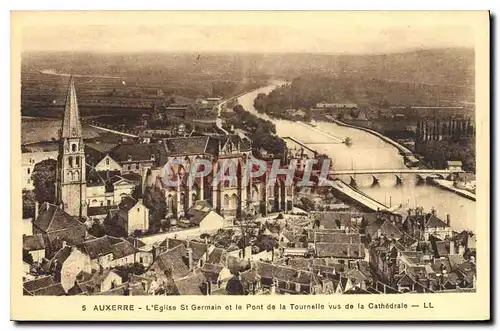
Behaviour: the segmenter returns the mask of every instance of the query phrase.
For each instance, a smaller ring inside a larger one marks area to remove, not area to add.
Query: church
[[[70,78],[66,100],[59,145],[56,190],[57,203],[69,214],[83,219],[109,215],[112,210],[119,209],[124,199],[134,195],[142,206],[142,194],[149,189],[154,189],[162,193],[167,205],[167,217],[184,218],[188,211],[199,201],[207,202],[211,209],[226,218],[238,217],[245,211],[265,214],[269,212],[288,211],[293,207],[293,187],[286,187],[283,180],[273,185],[267,185],[268,173],[256,178],[247,179],[245,170],[252,153],[251,141],[235,134],[215,135],[199,135],[181,136],[163,139],[153,143],[123,143],[105,148],[97,144],[84,142],[74,80]],[[186,185],[190,167],[199,157],[211,162],[212,170],[209,175],[195,180],[194,185]],[[212,185],[215,175],[223,163],[232,162],[237,170],[237,179]],[[173,174],[179,179],[177,187],[168,186],[163,182],[162,171],[166,167],[173,170]],[[135,229],[148,230],[142,216],[139,224],[131,225]]]

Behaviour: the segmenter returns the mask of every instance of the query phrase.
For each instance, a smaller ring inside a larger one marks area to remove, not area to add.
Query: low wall
[[[217,232],[216,230],[210,231],[204,230],[198,227],[182,230],[169,232],[165,232],[137,238],[147,245],[153,245],[156,243],[161,242],[168,238],[173,239],[179,239],[181,240],[195,238],[199,237],[203,233]]]

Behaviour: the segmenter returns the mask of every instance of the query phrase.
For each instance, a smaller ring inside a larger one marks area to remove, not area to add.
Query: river
[[[272,84],[239,97],[238,102],[248,111],[262,118],[272,121],[275,125],[279,136],[291,136],[302,142],[319,142],[308,145],[313,149],[326,154],[332,159],[333,168],[340,170],[364,169],[401,169],[405,167],[403,159],[396,148],[373,135],[361,130],[343,127],[334,123],[318,122],[316,128],[332,135],[343,139],[349,137],[353,142],[351,146],[337,143],[312,127],[292,121],[271,119],[267,115],[258,113],[252,104],[259,93],[268,93],[278,86],[286,82],[274,81]],[[415,175],[403,175],[403,185],[397,187],[394,175],[386,175],[380,176],[380,186],[372,187],[372,179],[370,175],[356,176],[358,188],[380,202],[392,206],[402,204],[409,207],[422,206],[427,212],[434,208],[443,221],[448,213],[451,218],[451,226],[456,230],[469,229],[475,231],[475,202],[453,193],[428,184],[419,184]],[[348,182],[349,177],[345,178],[340,178]]]

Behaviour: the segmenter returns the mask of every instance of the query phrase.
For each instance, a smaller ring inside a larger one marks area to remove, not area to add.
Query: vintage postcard
[[[489,12],[101,12],[12,12],[12,111],[11,318],[18,321],[37,320],[141,321],[246,320],[490,320],[489,81]]]

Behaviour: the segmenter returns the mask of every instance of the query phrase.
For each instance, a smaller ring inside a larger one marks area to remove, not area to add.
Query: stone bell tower
[[[56,198],[58,203],[62,204],[63,209],[70,215],[79,217],[86,216],[86,193],[85,162],[84,145],[75,88],[73,79],[71,76],[67,93],[64,115],[60,136],[58,160]]]

